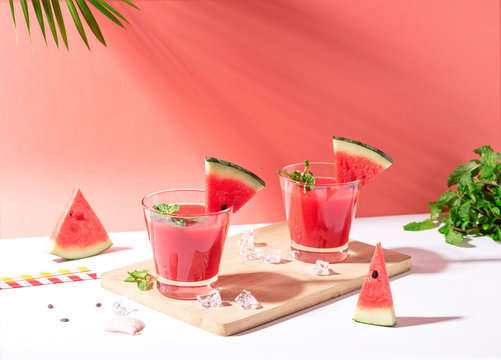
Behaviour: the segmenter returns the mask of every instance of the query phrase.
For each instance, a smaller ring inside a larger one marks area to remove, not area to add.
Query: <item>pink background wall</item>
[[[357,216],[371,216],[427,212],[427,204],[446,189],[446,177],[455,166],[472,158],[472,148],[488,143],[501,152],[500,87],[500,12],[498,0],[472,1],[444,0],[434,1],[240,0],[180,1],[140,1],[141,12],[113,3],[126,13],[131,24],[126,31],[99,16],[108,48],[91,39],[92,53],[85,48],[73,26],[69,26],[70,52],[56,49],[51,38],[47,49],[35,24],[30,44],[18,5],[18,44],[7,1],[0,4],[0,237],[48,235],[75,186],[80,187],[109,232],[144,229],[140,200],[146,193],[164,188],[203,187],[205,154],[236,162],[260,174],[268,186],[233,218],[233,224],[271,222],[284,219],[276,170],[286,163],[332,159],[331,135],[344,136],[376,145],[394,158],[394,166],[363,190]]]

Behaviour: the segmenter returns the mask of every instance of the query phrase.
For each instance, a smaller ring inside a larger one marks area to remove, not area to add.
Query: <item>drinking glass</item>
[[[196,299],[197,295],[205,295],[217,287],[218,274],[223,250],[230,222],[232,207],[216,212],[207,212],[205,204],[205,190],[199,189],[173,189],[156,192],[143,197],[142,203],[156,271],[156,280],[157,288],[161,294],[173,298],[186,300],[191,299]],[[171,205],[178,204],[180,209],[171,214],[163,213],[152,207],[163,203]]]
[[[279,174],[287,221],[291,240],[290,245],[293,257],[298,260],[309,263],[315,263],[318,259],[332,263],[339,262],[347,258],[349,235],[352,221],[355,214],[361,186],[359,181],[340,183],[336,182],[335,164],[326,162],[309,162],[309,168],[315,179],[315,184],[307,184],[290,179],[287,175]],[[283,172],[291,173],[297,170],[301,173],[304,169],[304,163],[298,163],[282,167]]]

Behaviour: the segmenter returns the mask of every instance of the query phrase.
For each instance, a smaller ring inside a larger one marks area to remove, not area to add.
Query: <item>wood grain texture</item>
[[[138,290],[135,284],[122,281],[127,275],[127,271],[147,269],[155,273],[153,260],[148,260],[103,273],[101,279],[102,287],[118,294],[127,296],[132,300],[150,307],[168,315],[215,334],[225,336],[235,334],[358,289],[362,286],[374,250],[374,246],[350,239],[349,255],[343,262],[330,265],[330,274],[325,276],[314,275],[311,270],[314,265],[297,261],[292,258],[289,248],[289,234],[286,222],[279,222],[255,231],[255,245],[261,247],[279,248],[282,252],[282,261],[277,264],[267,264],[259,260],[246,261],[239,253],[237,242],[241,234],[227,238],[220,269],[218,284],[223,304],[219,308],[209,309],[201,309],[197,301],[187,301],[171,299],[160,294],[155,288],[149,291],[142,292]],[[391,250],[383,250],[389,277],[394,276],[411,269],[411,257]],[[234,300],[243,289],[250,291],[262,305],[258,310],[243,310]]]

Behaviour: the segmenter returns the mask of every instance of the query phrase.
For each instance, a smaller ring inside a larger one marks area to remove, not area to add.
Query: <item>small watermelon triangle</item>
[[[58,220],[54,229],[49,239],[46,249],[48,253],[67,259],[77,259],[96,255],[107,249],[113,245],[105,229],[95,213],[83,195],[79,188],[76,188],[66,208]]]
[[[393,302],[389,279],[387,272],[381,243],[377,243],[369,268],[369,270],[364,280],[360,293],[353,320],[363,323],[386,326],[392,326],[396,323],[396,319]]]
[[[392,165],[393,161],[389,156],[382,151],[370,145],[357,141],[341,137],[333,136],[334,159],[336,166],[336,178],[338,182],[350,182],[359,180],[362,185],[366,185]]]
[[[248,170],[234,163],[212,157],[205,157],[206,187],[206,202],[209,212],[217,212],[233,206],[232,211],[236,212],[260,191],[265,187],[265,182],[255,174]]]

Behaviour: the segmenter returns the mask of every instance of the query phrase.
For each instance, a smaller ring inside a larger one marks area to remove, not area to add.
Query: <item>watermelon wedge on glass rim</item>
[[[341,137],[333,136],[334,157],[336,165],[336,176],[339,183],[349,182],[359,180],[362,185],[366,185],[376,177],[387,169],[393,162],[392,158],[380,150],[370,145],[357,141]]]
[[[223,210],[233,205],[233,213],[237,212],[240,208],[265,187],[265,182],[259,177],[250,171],[236,164],[223,160],[212,157],[205,157],[206,189],[206,205],[209,212],[215,212]]]
[[[391,326],[395,325],[396,321],[392,295],[381,243],[377,243],[369,268],[369,270],[364,280],[359,296],[353,320],[362,323],[384,326]]]
[[[46,246],[46,252],[67,259],[78,259],[96,255],[104,251],[113,245],[104,227],[79,188],[75,188],[73,195],[66,208],[59,218]]]

